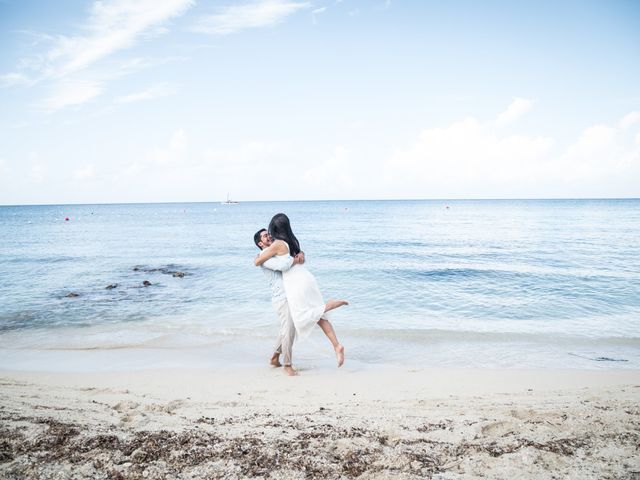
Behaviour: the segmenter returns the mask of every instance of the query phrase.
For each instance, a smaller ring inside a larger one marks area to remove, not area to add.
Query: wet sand
[[[388,369],[383,371],[329,370],[303,371],[301,377],[285,377],[280,370],[266,367],[222,371],[200,370],[164,370],[99,373],[54,373],[0,372],[0,478],[76,479],[253,478],[293,479],[314,478],[408,479],[509,478],[597,478],[626,479],[640,478],[640,371],[630,370],[602,371],[538,371],[447,369]]]

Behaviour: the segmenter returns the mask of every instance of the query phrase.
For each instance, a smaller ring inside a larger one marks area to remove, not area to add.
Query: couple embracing
[[[349,304],[343,300],[331,300],[324,302],[315,278],[303,265],[305,258],[298,241],[292,231],[288,217],[281,212],[272,218],[268,228],[259,230],[254,236],[254,243],[262,250],[253,263],[257,266],[261,266],[270,283],[272,291],[272,303],[282,324],[276,347],[271,360],[272,366],[281,366],[279,358],[282,353],[284,370],[287,375],[297,375],[292,365],[292,348],[295,338],[304,339],[310,334],[316,324],[322,329],[334,348],[339,366],[344,363],[344,348],[339,342],[327,314],[330,310]]]

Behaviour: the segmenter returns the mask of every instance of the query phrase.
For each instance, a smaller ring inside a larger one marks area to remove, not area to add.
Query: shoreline
[[[640,440],[640,370],[538,370],[423,368],[389,368],[361,371],[325,368],[304,370],[299,377],[286,377],[280,369],[265,367],[224,369],[160,369],[123,372],[69,373],[0,371],[0,412],[1,416],[0,475],[9,478],[308,478],[517,478],[632,478],[640,473],[640,460],[635,449]]]
[[[0,335],[0,340],[5,346],[0,349],[0,368],[11,371],[99,372],[168,368],[225,370],[228,366],[259,369],[270,355],[277,332],[275,326],[265,327],[259,336],[239,335],[195,335],[163,332],[140,338],[142,327],[138,326],[124,332],[115,330],[117,326],[63,329],[47,335],[46,331],[22,333],[18,331]],[[608,342],[604,339],[558,339],[527,341],[526,337],[505,339],[500,335],[460,332],[461,338],[450,338],[452,332],[433,331],[423,332],[411,339],[377,334],[355,336],[348,330],[340,332],[340,339],[347,349],[347,365],[349,370],[412,369],[423,369],[425,365],[439,369],[498,369],[513,370],[632,371],[640,369],[640,359],[637,338]],[[319,330],[306,341],[295,346],[293,364],[308,369],[330,369],[334,364],[334,352]]]
[[[91,385],[95,388],[113,388],[126,389],[143,394],[154,392],[160,396],[169,387],[179,388],[183,395],[188,394],[199,400],[228,396],[234,390],[249,392],[257,389],[273,394],[283,390],[291,395],[301,387],[311,388],[319,395],[321,388],[330,387],[335,393],[340,389],[359,389],[364,391],[376,382],[387,387],[404,388],[403,393],[394,393],[393,388],[387,388],[383,391],[369,394],[369,400],[390,399],[403,400],[408,392],[416,396],[434,397],[451,395],[470,396],[489,394],[513,394],[532,390],[549,391],[559,391],[571,389],[618,387],[636,384],[640,387],[640,369],[555,369],[438,367],[394,366],[357,368],[349,365],[343,367],[313,366],[299,368],[299,375],[293,378],[284,375],[281,368],[275,368],[264,364],[260,366],[245,364],[229,368],[220,365],[215,368],[205,367],[173,367],[106,370],[102,371],[4,370],[0,368],[0,378],[54,387],[69,388]],[[224,385],[225,389],[219,390],[216,385]]]

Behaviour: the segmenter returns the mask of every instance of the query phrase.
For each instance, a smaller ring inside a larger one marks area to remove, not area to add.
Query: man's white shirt
[[[261,265],[262,269],[270,284],[272,293],[272,303],[279,303],[286,300],[286,296],[282,276],[282,272],[289,270],[293,265],[294,259],[289,255],[278,255],[270,258]]]

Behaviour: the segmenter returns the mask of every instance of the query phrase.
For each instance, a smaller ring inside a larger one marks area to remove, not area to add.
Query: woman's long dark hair
[[[269,234],[274,238],[285,241],[289,245],[290,255],[293,256],[297,255],[301,251],[299,243],[292,231],[288,217],[283,213],[279,213],[274,216],[269,223],[268,230]]]

